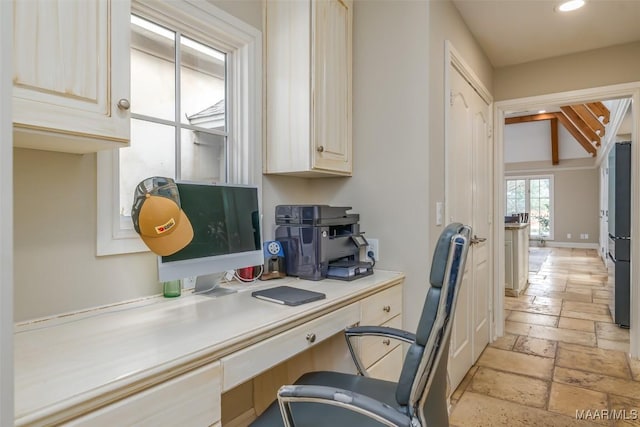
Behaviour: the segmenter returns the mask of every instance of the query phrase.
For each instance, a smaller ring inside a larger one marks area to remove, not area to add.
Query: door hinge
[[[452,90],[450,90],[450,106],[453,106],[454,104],[454,95]]]
[[[493,127],[491,126],[492,125],[488,126],[487,132],[487,136],[488,138],[492,138],[493,131]]]

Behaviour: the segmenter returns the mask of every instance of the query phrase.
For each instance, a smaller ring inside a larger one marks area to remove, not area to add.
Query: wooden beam
[[[559,165],[558,130],[558,118],[553,117],[550,121],[551,133],[551,143],[552,161],[552,165]]]
[[[582,118],[593,131],[601,137],[605,136],[605,127],[586,105],[582,104],[570,105],[574,112]]]
[[[590,142],[573,124],[567,117],[564,113],[556,113],[555,114],[559,121],[569,132],[592,157],[596,157],[596,149]]]
[[[595,102],[591,103],[586,103],[587,107],[592,111],[595,116],[599,118],[602,117],[602,121],[604,124],[608,124],[610,119],[610,113],[607,107],[601,102]]]
[[[535,121],[548,120],[555,118],[555,113],[542,113],[544,114],[539,114],[523,116],[517,117],[505,118],[505,124],[513,124],[529,122]]]
[[[590,128],[586,122],[569,106],[560,107],[562,111],[580,131],[583,135],[591,141],[595,143],[598,148],[601,144],[601,138],[596,134],[594,130]]]

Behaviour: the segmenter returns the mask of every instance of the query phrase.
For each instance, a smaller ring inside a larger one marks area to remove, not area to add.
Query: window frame
[[[508,181],[513,180],[525,180],[525,211],[530,212],[530,180],[549,179],[550,219],[549,236],[531,235],[531,227],[529,230],[530,239],[535,240],[545,240],[554,241],[554,236],[555,218],[554,211],[555,207],[554,194],[554,175],[521,175],[517,176],[504,176],[504,215],[507,216],[507,195]]]
[[[154,0],[133,0],[130,12],[162,25],[179,28],[181,32],[200,41],[214,45],[227,52],[228,104],[228,126],[230,135],[228,142],[228,174],[230,183],[257,185],[260,202],[262,194],[261,169],[262,147],[262,33],[257,29],[205,1],[183,0],[167,3]],[[133,229],[123,228],[120,221],[119,206],[119,151],[115,149],[97,153],[97,256],[145,252],[149,250]]]

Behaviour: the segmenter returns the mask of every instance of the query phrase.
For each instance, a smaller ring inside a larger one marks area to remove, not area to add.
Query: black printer
[[[368,262],[361,262],[367,243],[359,228],[359,214],[347,213],[352,207],[334,207],[326,205],[277,205],[275,214],[277,227],[275,233],[276,240],[280,241],[284,250],[287,275],[310,280],[320,280],[327,277],[345,280],[353,280],[373,273],[372,264]]]

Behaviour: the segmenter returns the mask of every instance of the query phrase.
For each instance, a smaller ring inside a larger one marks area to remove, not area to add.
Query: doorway
[[[495,103],[495,113],[494,188],[495,194],[501,194],[504,175],[504,124],[506,115],[513,112],[542,108],[546,105],[553,104],[575,104],[610,99],[628,97],[632,99],[632,114],[633,118],[632,135],[632,145],[636,146],[640,128],[640,111],[637,107],[640,101],[640,82],[575,91],[502,101]],[[499,251],[494,250],[496,278],[495,285],[495,327],[496,337],[504,334],[504,321],[503,317],[504,301],[504,294],[500,292],[504,285],[504,257],[500,255]],[[631,306],[637,308],[631,312],[630,352],[632,357],[638,357],[640,353],[640,314],[637,309],[640,305],[640,282],[635,279],[635,275],[632,270],[631,285]],[[632,224],[640,224],[640,199],[637,194],[640,189],[640,178],[638,171],[640,164],[640,154],[638,149],[632,149]],[[640,228],[632,226],[631,235],[632,242],[631,253],[631,265],[640,265]],[[495,221],[497,225],[501,213],[505,211],[504,201],[502,197],[495,197],[494,204]],[[495,247],[502,247],[504,243],[504,229],[495,226],[494,231]]]

